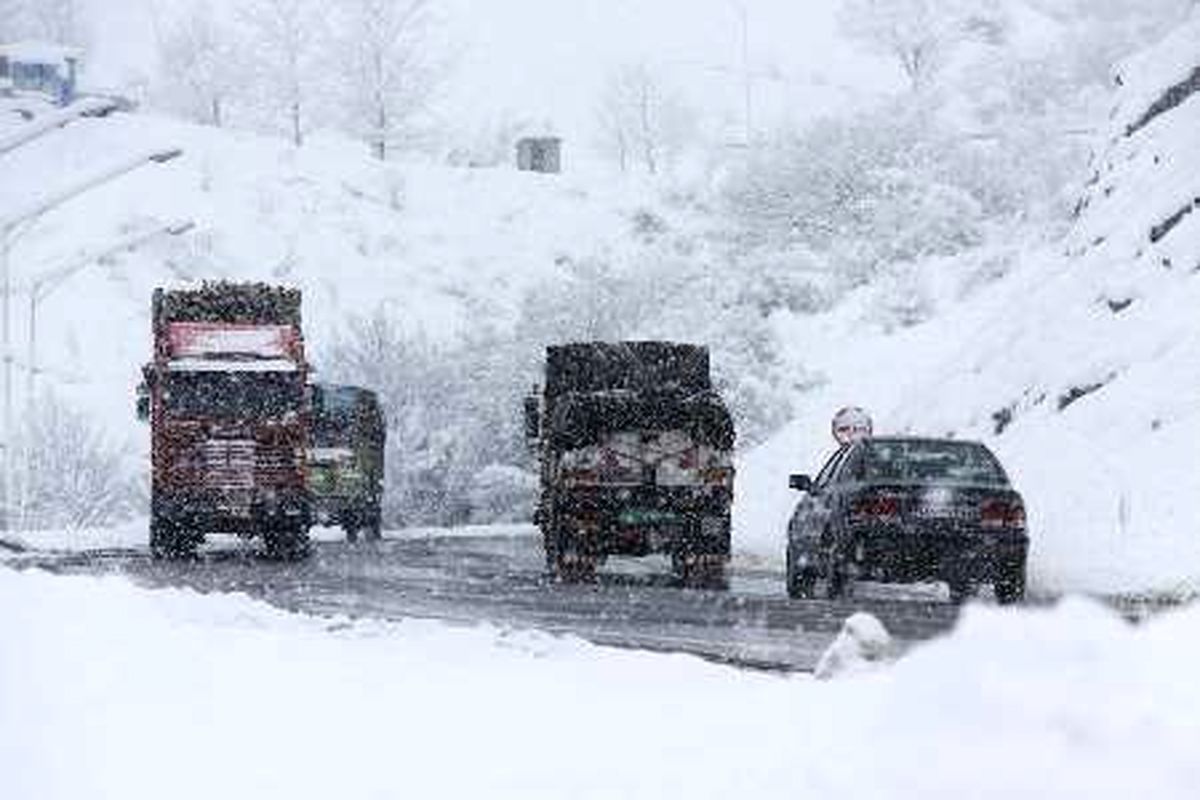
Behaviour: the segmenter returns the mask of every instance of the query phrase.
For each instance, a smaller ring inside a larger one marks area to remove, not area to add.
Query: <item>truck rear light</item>
[[[578,484],[594,484],[600,482],[599,474],[596,470],[587,468],[569,468],[562,470],[561,477],[564,482]]]
[[[1015,502],[1005,500],[991,499],[983,502],[980,507],[980,523],[982,527],[996,529],[1020,529],[1025,527],[1026,521],[1026,514],[1023,506],[1019,501]]]
[[[872,494],[856,499],[851,506],[851,518],[858,521],[892,521],[898,519],[900,515],[900,498],[894,495],[886,494]]]
[[[704,484],[712,486],[732,486],[734,472],[732,468],[724,467],[711,467],[702,470],[702,480]]]

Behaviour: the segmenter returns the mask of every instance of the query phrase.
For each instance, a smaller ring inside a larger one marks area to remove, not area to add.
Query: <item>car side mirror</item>
[[[791,489],[803,492],[811,492],[813,488],[812,478],[806,474],[793,474],[789,476],[789,486]]]

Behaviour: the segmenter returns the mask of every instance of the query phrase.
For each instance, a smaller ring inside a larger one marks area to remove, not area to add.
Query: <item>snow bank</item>
[[[1134,629],[1093,604],[1069,602],[1052,611],[1023,612],[971,607],[954,636],[922,647],[889,671],[830,683],[745,673],[684,657],[613,651],[565,638],[413,621],[388,625],[293,616],[238,596],[201,596],[182,590],[145,591],[117,578],[62,578],[0,569],[0,709],[0,770],[7,798],[150,797],[541,797],[975,797],[1191,798],[1200,782],[1200,686],[1193,677],[1200,644],[1200,608],[1165,616]]]

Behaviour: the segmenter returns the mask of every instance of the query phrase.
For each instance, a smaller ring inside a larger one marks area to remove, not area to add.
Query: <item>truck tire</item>
[[[690,588],[723,590],[728,588],[727,569],[728,558],[722,554],[673,554],[672,559],[672,571],[682,586]]]
[[[596,557],[570,552],[557,554],[554,569],[554,578],[561,583],[590,583],[595,581],[596,577],[597,561]]]
[[[286,523],[270,525],[262,532],[268,557],[281,560],[299,560],[307,557],[311,552],[311,544],[306,526]]]
[[[365,514],[366,521],[363,528],[364,538],[367,541],[376,542],[381,540],[381,511],[377,506]]]
[[[178,559],[194,557],[198,543],[195,537],[187,533],[179,523],[162,515],[152,515],[150,526],[150,539],[149,543],[152,556],[157,559]]]

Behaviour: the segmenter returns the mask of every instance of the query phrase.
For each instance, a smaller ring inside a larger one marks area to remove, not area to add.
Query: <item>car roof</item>
[[[977,440],[961,439],[945,437],[909,436],[896,436],[872,436],[861,441],[868,444],[879,443],[908,443],[931,444],[959,444],[983,447],[987,449],[985,444]]]

